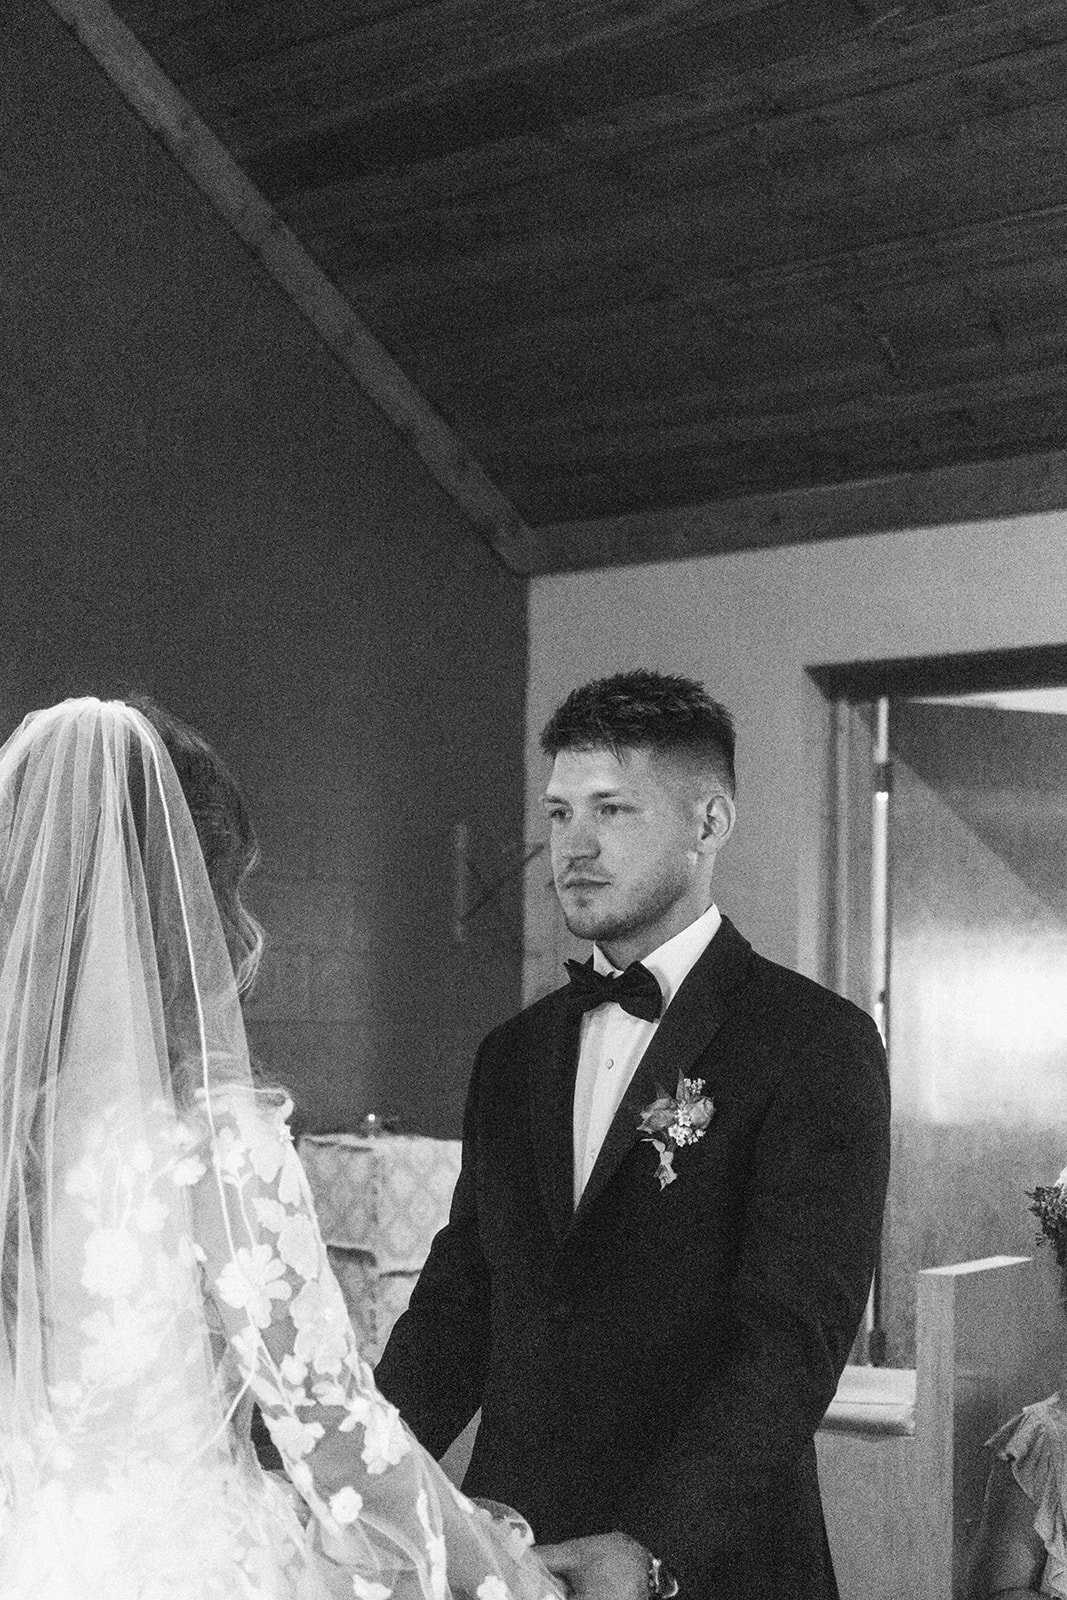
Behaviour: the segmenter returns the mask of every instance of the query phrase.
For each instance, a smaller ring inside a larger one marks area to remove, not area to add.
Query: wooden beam
[[[529,535],[530,564],[521,570],[531,575],[679,559],[948,524],[1008,517],[1067,508],[1067,450],[946,467],[855,482],[753,495],[696,505],[536,527]]]
[[[104,0],[46,0],[227,224],[238,235],[308,321],[368,399],[398,430],[438,483],[467,516],[477,533],[509,568],[523,573],[529,566],[528,530],[515,510],[439,414],[429,404],[183,96]]]

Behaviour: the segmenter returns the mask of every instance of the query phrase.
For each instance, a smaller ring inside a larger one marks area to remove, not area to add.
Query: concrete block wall
[[[521,847],[526,586],[499,566],[389,426],[361,397],[297,313],[178,170],[41,0],[0,9],[0,735],[30,709],[69,694],[144,688],[215,740],[241,779],[263,843],[263,867],[249,895],[270,936],[261,985],[248,1010],[253,1045],[265,1074],[292,1087],[306,1129],[351,1128],[367,1109],[396,1110],[411,1131],[455,1134],[476,1040],[519,1002],[521,918],[517,894],[505,895],[462,945],[453,938],[453,827],[466,826],[475,862],[493,864]]]

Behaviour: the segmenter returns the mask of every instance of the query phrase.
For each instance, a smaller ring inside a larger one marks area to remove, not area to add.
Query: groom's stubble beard
[[[584,906],[573,904],[569,907],[557,887],[557,894],[567,929],[574,937],[603,945],[614,940],[631,938],[647,927],[660,921],[685,894],[690,886],[689,876],[680,866],[675,871],[634,886],[626,893],[620,905],[599,907],[594,903]]]

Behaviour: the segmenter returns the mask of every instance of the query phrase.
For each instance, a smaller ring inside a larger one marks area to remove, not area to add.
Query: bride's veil
[[[552,1582],[504,1528],[468,1504],[405,1431],[359,1356],[278,1101],[253,1086],[234,970],[191,814],[161,737],[130,705],[82,699],[31,715],[0,750],[0,1600],[322,1600],[326,1598],[445,1600],[453,1592],[490,1600],[554,1593]],[[286,1496],[260,1469],[232,1417],[250,1389],[272,1416],[272,1431],[312,1519],[305,1535]]]
[[[228,1452],[228,1404],[217,1382],[203,1302],[191,1210],[193,1184],[211,1176],[196,1152],[195,1122],[210,1121],[214,1092],[227,1084],[251,1090],[248,1056],[234,974],[191,816],[163,743],[143,716],[123,703],[74,700],[29,716],[0,751],[0,1290],[0,1591],[33,1592],[34,1539],[83,1536],[104,1568],[116,1552],[107,1548],[109,1511],[128,1495],[148,1516],[161,1496],[172,1533],[186,1486],[191,1496]],[[12,1572],[2,1521],[31,1507],[36,1534],[22,1543],[21,1572]]]

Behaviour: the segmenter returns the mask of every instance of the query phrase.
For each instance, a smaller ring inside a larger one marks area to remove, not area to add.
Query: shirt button
[[[612,1069],[615,1063],[613,1058],[608,1058],[606,1064],[608,1070]]]

